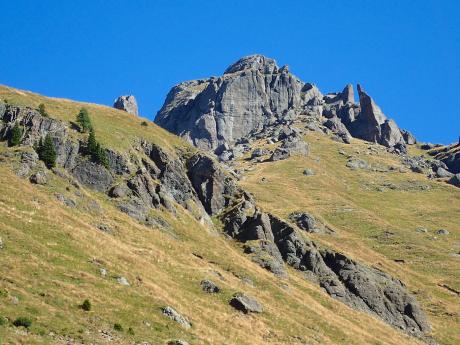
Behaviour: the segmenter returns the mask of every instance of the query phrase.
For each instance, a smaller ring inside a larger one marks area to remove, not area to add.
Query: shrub
[[[115,330],[121,332],[123,331],[123,328],[121,324],[117,323],[115,323],[113,327],[114,329]]]
[[[7,319],[5,317],[1,316],[0,317],[0,326],[6,325],[7,323]]]
[[[45,138],[44,142],[41,138],[36,148],[36,150],[38,154],[40,160],[42,160],[48,168],[51,168],[55,166],[57,155],[52,139],[49,134],[45,137]]]
[[[38,111],[41,115],[45,117],[49,117],[48,113],[47,112],[44,104],[42,102],[38,107]]]
[[[149,124],[145,121],[142,121],[141,124],[141,126],[143,126],[147,127],[148,125]]]
[[[80,127],[81,132],[85,133],[91,130],[92,129],[92,125],[88,112],[85,108],[82,108],[77,116],[76,121],[77,123]]]
[[[130,335],[134,336],[135,334],[134,330],[132,329],[134,328],[129,327],[127,333]]]
[[[92,307],[91,302],[87,299],[86,298],[80,306],[81,309],[85,311],[90,311]]]
[[[18,122],[16,122],[12,129],[11,136],[9,140],[9,145],[12,146],[16,146],[20,144],[22,137],[23,132],[21,127],[19,126]]]
[[[17,327],[21,327],[30,328],[31,324],[32,326],[32,321],[30,318],[24,317],[18,317],[17,319],[13,321],[13,325]]]

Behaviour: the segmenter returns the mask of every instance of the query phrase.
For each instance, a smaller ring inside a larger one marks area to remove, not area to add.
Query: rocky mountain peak
[[[229,74],[238,72],[246,70],[256,70],[262,72],[260,73],[269,74],[278,72],[278,67],[275,60],[264,56],[259,54],[253,54],[255,55],[250,55],[242,58],[228,67],[223,74]]]

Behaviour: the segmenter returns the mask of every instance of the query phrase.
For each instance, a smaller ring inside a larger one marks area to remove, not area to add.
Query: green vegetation
[[[15,327],[19,327],[30,328],[32,324],[32,320],[30,318],[26,317],[19,317],[13,321],[13,324]]]
[[[123,328],[121,324],[117,323],[115,323],[113,327],[114,329],[115,330],[121,332],[123,331]]]
[[[45,104],[41,103],[40,103],[37,110],[38,110],[38,111],[41,115],[45,117],[49,117],[49,115],[46,110]]]
[[[89,114],[86,108],[81,108],[77,116],[76,121],[79,126],[80,126],[80,130],[82,133],[86,133],[92,129],[93,127],[92,123],[90,119]]]
[[[149,124],[145,121],[142,121],[141,124],[141,126],[147,127],[148,125]]]
[[[12,146],[16,146],[20,144],[22,137],[23,131],[18,122],[16,122],[12,129],[11,134],[9,141],[9,145]]]
[[[41,138],[36,148],[36,151],[38,155],[40,160],[42,160],[49,169],[55,166],[57,155],[54,145],[53,141],[50,135],[48,134],[45,138],[44,142]]]
[[[1,316],[0,317],[0,326],[6,325],[7,323],[7,319],[5,317]]]
[[[80,306],[81,309],[85,311],[91,311],[92,306],[91,302],[87,299],[86,298]]]
[[[91,155],[92,160],[97,163],[102,165],[107,168],[109,167],[109,163],[106,151],[102,146],[96,139],[95,132],[93,128],[91,128],[88,138],[86,147],[87,151],[88,154]]]
[[[135,334],[135,333],[132,327],[129,327],[127,333],[132,336],[136,335]]]

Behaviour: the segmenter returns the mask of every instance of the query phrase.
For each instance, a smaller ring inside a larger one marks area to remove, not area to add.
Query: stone
[[[176,322],[184,328],[187,329],[191,328],[192,324],[183,316],[179,313],[173,308],[169,306],[165,306],[167,307],[162,308],[162,311],[163,315],[167,317]]]
[[[448,181],[448,183],[453,185],[457,187],[460,187],[460,173],[458,174],[456,174],[451,177]]]
[[[5,246],[2,238],[0,236],[0,251],[2,248],[3,250]]]
[[[216,293],[220,292],[220,289],[216,284],[209,280],[202,280],[200,283],[200,285],[203,291],[209,293]]]
[[[108,273],[106,269],[105,268],[101,268],[100,267],[99,272],[102,277],[106,277]]]
[[[46,173],[47,172],[41,171],[39,171],[31,175],[30,179],[29,179],[31,183],[36,184],[43,185],[47,184],[48,180]]]
[[[38,155],[35,151],[26,151],[28,152],[23,152],[21,155],[21,164],[17,172],[17,176],[24,177],[30,173],[33,168],[35,168],[38,163],[39,160]]]
[[[232,298],[229,303],[231,306],[240,311],[241,311],[246,314],[251,313],[262,313],[263,311],[263,306],[254,298],[249,296],[242,293],[236,293]]]
[[[130,284],[126,278],[122,276],[118,276],[116,279],[119,284],[125,286],[130,286]]]
[[[440,229],[436,231],[436,234],[439,235],[448,235],[451,233],[448,230],[444,229]]]
[[[307,176],[311,176],[315,175],[314,171],[312,170],[314,169],[308,168],[307,168],[303,170],[303,175]]]
[[[353,170],[357,170],[359,169],[366,170],[370,168],[370,166],[365,160],[357,158],[351,158],[347,160],[346,166],[349,168]]]
[[[315,218],[311,215],[305,212],[294,212],[289,215],[289,220],[290,220],[296,224],[299,228],[308,232],[318,232],[317,223]]]
[[[418,142],[417,141],[414,135],[410,132],[406,130],[401,130],[401,133],[406,144],[410,145],[414,145]]]
[[[189,345],[189,343],[184,340],[173,340],[168,342],[168,345]]]
[[[112,188],[109,193],[109,197],[110,196],[114,198],[122,198],[128,195],[130,191],[130,190],[126,184],[122,183],[122,184],[117,185]]]
[[[426,228],[422,227],[417,227],[416,230],[416,232],[423,233],[427,233],[428,231]]]
[[[112,234],[113,232],[112,228],[106,224],[102,223],[100,224],[98,224],[97,227],[99,230],[108,234]]]
[[[125,111],[129,113],[137,116],[138,114],[138,108],[136,100],[134,96],[132,95],[122,95],[124,96],[119,96],[114,102],[113,107],[117,109]]]
[[[451,177],[455,174],[453,174],[442,167],[439,167],[436,171],[436,176],[440,178],[446,178]]]
[[[73,208],[75,208],[77,206],[76,202],[72,199],[69,198],[62,194],[58,193],[57,195],[56,193],[56,198],[67,206]]]
[[[270,153],[270,151],[266,149],[260,148],[258,148],[254,150],[251,155],[251,159],[255,159],[256,158],[261,157]]]

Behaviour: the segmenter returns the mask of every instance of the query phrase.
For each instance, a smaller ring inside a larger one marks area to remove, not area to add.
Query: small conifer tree
[[[19,126],[18,122],[16,122],[12,129],[11,135],[9,141],[9,145],[12,146],[16,146],[20,144],[22,137],[23,132],[21,127]]]
[[[76,122],[77,122],[80,127],[81,132],[85,133],[91,130],[92,129],[92,125],[88,112],[85,108],[82,108],[77,116]]]
[[[45,117],[49,117],[48,113],[47,112],[44,104],[42,102],[38,107],[38,111],[41,115]]]
[[[49,134],[45,137],[45,140],[40,139],[40,141],[37,148],[37,152],[39,156],[39,159],[43,161],[48,168],[51,168],[55,166],[57,155],[52,139]]]

